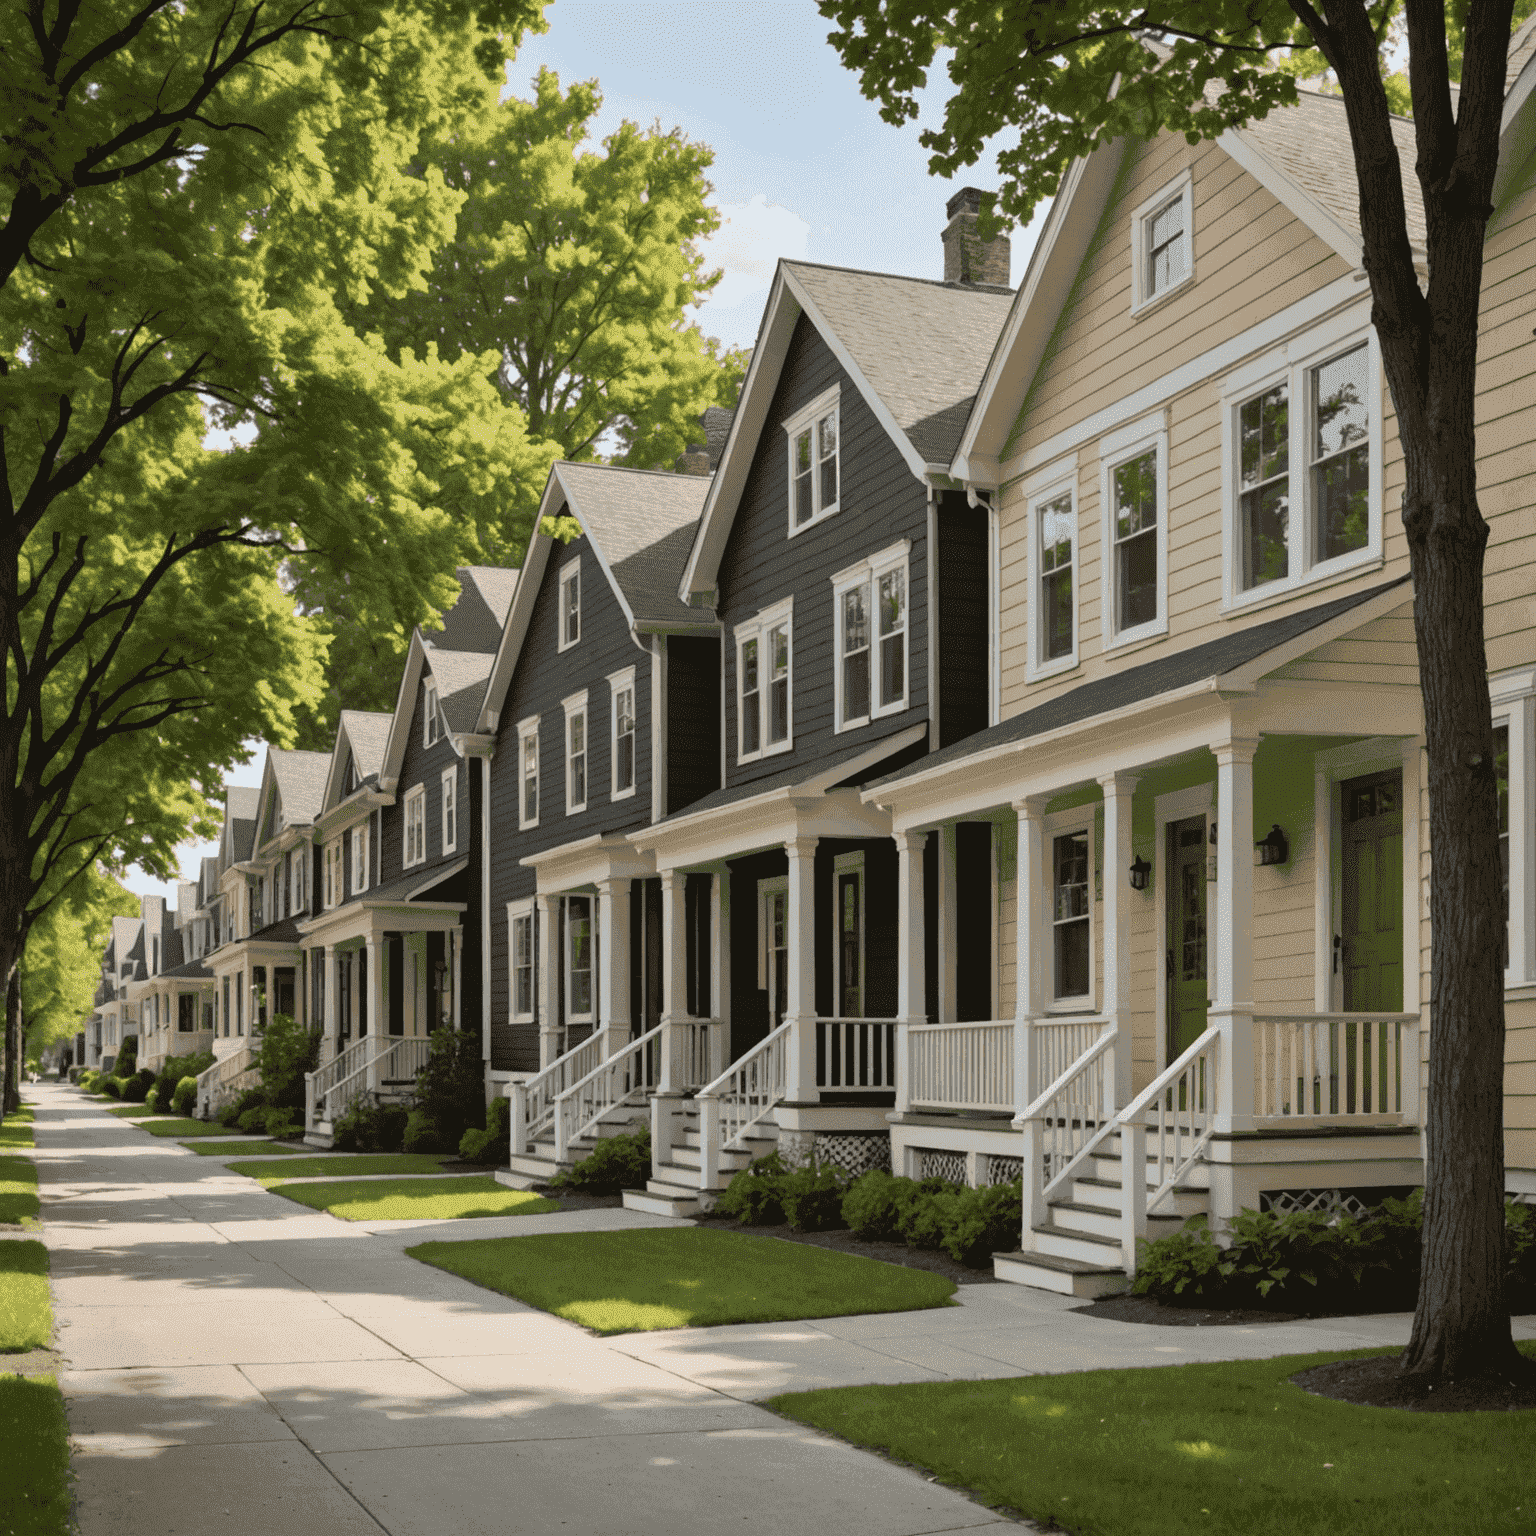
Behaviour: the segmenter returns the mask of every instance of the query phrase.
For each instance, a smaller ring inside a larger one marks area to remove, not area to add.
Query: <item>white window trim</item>
[[[1223,614],[1247,611],[1378,568],[1384,563],[1383,537],[1384,387],[1378,339],[1367,317],[1354,310],[1313,328],[1233,371],[1222,380]],[[1362,548],[1327,561],[1313,563],[1314,509],[1311,503],[1310,394],[1307,384],[1309,371],[1363,342],[1367,345],[1367,398],[1372,420],[1369,445],[1368,540]],[[1238,417],[1242,406],[1281,382],[1288,383],[1291,403],[1289,453],[1290,472],[1291,572],[1287,577],[1245,590],[1240,585],[1241,550]]]
[[[1027,527],[1027,565],[1031,582],[1026,610],[1028,623],[1026,676],[1032,682],[1074,670],[1080,663],[1081,629],[1081,527],[1077,454],[1048,466],[1025,484]],[[1065,493],[1071,498],[1074,539],[1072,559],[1072,648],[1066,656],[1050,660],[1041,660],[1044,613],[1041,600],[1043,551],[1039,528],[1040,508],[1059,499]]]
[[[840,510],[843,479],[841,452],[843,443],[840,414],[840,385],[834,385],[782,423],[786,438],[787,494],[787,517],[788,537],[792,538],[817,526]],[[794,489],[795,480],[794,443],[796,435],[830,412],[835,416],[837,431],[838,499],[826,508],[819,504],[820,487],[819,458],[813,467],[813,492],[818,502],[816,511],[811,518],[802,523],[795,522]]]
[[[1100,443],[1101,558],[1099,562],[1101,595],[1101,651],[1110,653],[1169,633],[1168,606],[1168,427],[1165,413],[1161,411],[1105,436]],[[1158,506],[1156,545],[1158,612],[1153,620],[1124,630],[1115,629],[1118,593],[1114,532],[1113,475],[1116,468],[1150,451],[1155,451]]]
[[[607,676],[610,700],[610,801],[629,799],[635,795],[638,782],[639,734],[638,729],[638,695],[636,691],[636,667],[630,666]],[[626,689],[630,692],[633,712],[632,729],[634,744],[631,785],[621,790],[617,785],[617,772],[619,763],[618,698]]]
[[[868,930],[867,911],[868,887],[865,869],[865,853],[860,850],[835,856],[833,860],[831,929],[832,949],[832,1018],[842,1018],[840,952],[842,932],[840,904],[838,898],[838,880],[842,874],[857,873],[859,877],[860,968],[859,989],[864,1011],[859,1017],[867,1017],[867,944]]]
[[[1536,668],[1526,667],[1490,677],[1494,727],[1505,726],[1509,732],[1509,860],[1510,866],[1509,963],[1505,972],[1505,989],[1536,988]]]
[[[345,862],[344,837],[340,836],[324,844],[323,855],[324,885],[323,904],[324,910],[331,910],[341,905],[344,886]]]
[[[866,726],[874,720],[903,712],[910,707],[911,618],[910,539],[904,538],[885,549],[839,571],[830,578],[833,594],[834,731],[839,734]],[[843,594],[862,585],[867,589],[870,671],[870,712],[866,715],[843,722],[843,671],[841,601]],[[903,671],[903,692],[899,701],[884,705],[878,703],[879,681],[879,640],[876,589],[880,577],[900,568],[906,577],[907,605],[902,640],[904,656]]]
[[[792,751],[794,743],[795,643],[793,620],[793,596],[783,600],[735,626],[733,636],[735,646],[736,732],[737,763],[745,763]],[[769,632],[782,624],[787,627],[789,636],[788,696],[787,703],[787,733],[784,742],[768,743],[768,698],[771,681],[765,652],[760,644],[758,703],[760,726],[758,751],[743,752],[742,670],[741,657],[743,642],[753,639],[765,640]]]
[[[514,1023],[530,1023],[535,1019],[538,1003],[538,946],[534,930],[535,916],[535,901],[531,898],[507,903],[508,983],[508,1019]],[[516,949],[515,940],[516,926],[519,920],[526,920],[530,926],[530,1009],[520,1012],[516,1007]]]
[[[366,892],[370,885],[370,870],[369,825],[366,821],[357,824],[350,828],[347,835],[347,854],[350,872],[350,884],[354,895]]]
[[[437,686],[434,679],[430,677],[424,678],[423,721],[423,747],[430,747],[435,745],[442,735],[439,711],[439,698]]]
[[[419,783],[405,794],[403,805],[402,840],[402,868],[411,868],[425,862],[425,785]],[[414,858],[411,854],[411,828],[412,816],[418,810],[420,814],[420,846]]]
[[[1188,168],[1140,204],[1132,214],[1131,224],[1133,277],[1131,315],[1138,315],[1155,307],[1172,295],[1183,291],[1194,281],[1195,269],[1193,242],[1193,210],[1192,171]],[[1152,216],[1178,197],[1183,201],[1186,271],[1182,278],[1154,294],[1147,293],[1147,227]]]
[[[580,585],[581,561],[578,554],[562,565],[559,572],[557,591],[557,652],[564,652],[580,644],[583,625],[583,615],[582,606],[584,595]],[[574,576],[578,583],[577,600],[577,634],[575,639],[568,639],[566,633],[566,594],[568,585]]]
[[[564,729],[562,745],[564,776],[565,814],[568,816],[586,811],[590,797],[592,760],[587,689],[561,700],[564,713]],[[583,797],[579,803],[574,800],[572,790],[573,757],[570,746],[572,721],[579,716],[583,723]]]
[[[442,771],[441,777],[440,814],[442,841],[441,853],[446,855],[457,851],[459,815],[460,809],[457,796],[457,764]],[[450,837],[449,813],[450,795],[452,807],[452,836]]]
[[[538,770],[538,811],[542,812],[544,790],[539,732],[540,717],[535,715],[518,722],[516,729],[518,741],[517,758],[517,796],[518,824],[520,831],[538,827],[540,823],[539,813],[531,818],[526,817],[526,787],[525,768],[526,742],[531,738],[534,743],[535,759]]]
[[[1044,1010],[1049,1013],[1078,1013],[1096,1011],[1100,987],[1100,968],[1098,960],[1098,851],[1096,834],[1097,804],[1091,803],[1045,817],[1042,830],[1044,888],[1042,907],[1045,918],[1042,940],[1045,983]],[[1054,900],[1055,880],[1054,841],[1057,837],[1080,832],[1086,835],[1088,857],[1089,993],[1067,997],[1055,998]]]

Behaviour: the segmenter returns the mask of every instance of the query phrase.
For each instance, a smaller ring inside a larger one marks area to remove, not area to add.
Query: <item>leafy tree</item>
[[[589,146],[591,123],[603,100],[595,82],[578,82],[563,90],[556,74],[541,68],[531,101],[511,97],[422,148],[422,170],[464,195],[454,232],[441,248],[424,285],[347,311],[358,328],[378,329],[392,355],[494,358],[486,374],[539,449],[522,472],[498,483],[499,502],[478,526],[461,525],[455,563],[520,564],[551,462],[607,455],[635,468],[667,467],[698,433],[698,417],[711,404],[734,404],[746,357],[706,337],[684,314],[718,283],[720,272],[706,272],[697,244],[719,226],[719,215],[707,202],[712,151],[675,131],[625,122],[595,149]],[[358,612],[345,582],[333,572],[318,572],[296,591],[331,636],[327,697],[304,731],[307,746],[328,748],[340,706],[390,709],[411,628],[379,625]]]
[[[1414,583],[1414,617],[1425,717],[1430,801],[1433,1047],[1429,1067],[1423,1283],[1404,1371],[1424,1383],[1525,1370],[1512,1342],[1502,1276],[1503,921],[1492,732],[1483,629],[1483,558],[1489,530],[1478,508],[1474,416],[1479,308],[1486,225],[1491,214],[1513,7],[1504,0],[1226,0],[1092,5],[1062,0],[819,0],[822,13],[837,23],[830,40],[891,123],[917,115],[915,94],[941,48],[954,50],[943,126],[924,132],[933,172],[947,176],[974,162],[994,134],[1018,132],[999,152],[1002,212],[1021,219],[1055,190],[1072,159],[1120,136],[1147,137],[1164,128],[1207,139],[1296,101],[1296,77],[1324,62],[1347,109],[1372,310],[1405,458],[1404,518]],[[1420,282],[1410,245],[1384,49],[1400,16],[1407,50],[1406,80],[1427,229],[1428,280]],[[1459,59],[1459,97],[1450,89]]]
[[[437,173],[412,174],[420,146],[493,105],[508,46],[540,18],[539,0],[436,0],[333,7],[320,0],[103,0],[93,5],[13,1],[0,8],[6,87],[0,125],[0,636],[7,660],[0,742],[0,975],[11,976],[33,926],[94,861],[169,875],[176,844],[213,829],[202,793],[241,758],[244,738],[291,741],[294,712],[320,693],[325,636],[296,610],[291,590],[317,570],[343,571],[359,615],[407,630],[449,600],[457,524],[480,517],[531,455],[522,423],[485,380],[494,361],[397,352],[348,324],[340,309],[410,288],[451,233],[459,199]],[[204,446],[208,427],[248,430],[227,452]]]

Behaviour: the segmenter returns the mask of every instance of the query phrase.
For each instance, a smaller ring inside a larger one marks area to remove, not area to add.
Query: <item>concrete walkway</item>
[[[1002,1284],[961,1287],[956,1308],[915,1313],[593,1338],[578,1327],[410,1260],[403,1250],[423,1240],[688,1224],[613,1210],[448,1222],[345,1223],[271,1195],[213,1160],[146,1136],[66,1086],[38,1085],[26,1094],[34,1104],[45,1239],[50,1249],[82,1535],[238,1530],[260,1536],[564,1533],[595,1536],[747,1529],[899,1536],[1018,1527],[909,1471],[782,1421],[753,1402],[781,1391],[855,1383],[927,1381],[1236,1358],[1406,1342],[1408,1318],[1388,1317],[1212,1329],[1132,1327],[1073,1314],[1066,1300]]]

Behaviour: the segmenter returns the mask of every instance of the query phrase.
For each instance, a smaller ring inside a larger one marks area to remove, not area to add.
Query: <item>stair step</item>
[[[667,1193],[654,1193],[650,1187],[646,1191],[628,1190],[623,1192],[623,1205],[626,1210],[633,1210],[647,1214],[676,1217],[689,1217],[697,1214],[703,1209],[703,1203],[697,1192],[689,1193],[666,1186]]]
[[[1050,1223],[1033,1226],[1034,1247],[1032,1251],[1057,1257],[1070,1258],[1099,1267],[1120,1267],[1120,1243],[1118,1238],[1091,1232],[1072,1230]]]
[[[1125,1291],[1131,1280],[1122,1269],[1039,1252],[1014,1252],[993,1255],[994,1277],[1001,1281],[1028,1286],[1082,1299],[1092,1299]]]
[[[518,1190],[528,1190],[547,1182],[549,1174],[534,1175],[509,1169],[495,1169],[493,1176],[498,1184]]]
[[[1206,1188],[1187,1185],[1176,1186],[1163,1197],[1157,1215],[1161,1217],[1176,1215],[1183,1219],[1208,1211],[1209,1192]],[[1118,1210],[1121,1187],[1119,1179],[1097,1178],[1073,1178],[1072,1185],[1072,1199],[1085,1204],[1107,1206]]]
[[[1103,1236],[1118,1241],[1123,1215],[1117,1203],[1112,1207],[1091,1202],[1052,1200],[1049,1205],[1053,1225],[1069,1232]],[[1147,1236],[1150,1241],[1182,1228],[1185,1218],[1179,1215],[1160,1214],[1147,1217]]]

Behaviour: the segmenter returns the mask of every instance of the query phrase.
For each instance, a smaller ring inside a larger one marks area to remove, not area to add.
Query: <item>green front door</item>
[[[1202,815],[1170,824],[1167,830],[1169,882],[1167,904],[1168,1061],[1173,1061],[1204,1032],[1206,1027],[1207,973],[1206,820]]]
[[[1343,853],[1341,953],[1344,1011],[1397,1012],[1403,1008],[1403,844],[1400,770],[1348,780],[1341,786]]]

